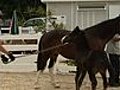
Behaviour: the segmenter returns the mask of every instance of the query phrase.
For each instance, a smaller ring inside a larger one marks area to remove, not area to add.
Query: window
[[[106,7],[102,5],[100,6],[77,6],[77,11],[95,11],[98,10],[96,11],[101,10],[106,10]]]

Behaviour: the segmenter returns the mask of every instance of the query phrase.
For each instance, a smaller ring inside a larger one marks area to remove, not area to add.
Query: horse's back
[[[50,47],[55,46],[61,43],[61,41],[62,37],[69,33],[71,31],[63,30],[51,30],[51,31],[44,33],[42,38],[40,39],[42,39],[42,43],[41,43],[43,48],[47,48]]]

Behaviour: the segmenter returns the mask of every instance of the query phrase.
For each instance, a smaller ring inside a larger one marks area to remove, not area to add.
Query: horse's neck
[[[105,30],[103,29],[104,30],[100,29],[102,30],[98,29],[94,30],[94,28],[92,32],[92,30],[85,31],[88,44],[91,49],[99,50],[103,50],[105,47],[105,46],[110,39],[112,39],[112,37],[116,34],[113,28],[113,31],[111,28],[110,30],[106,29]]]
[[[116,19],[111,19],[98,24],[91,27],[88,27],[87,30],[86,28],[84,32],[85,32],[88,44],[91,49],[102,50],[103,50],[107,42],[111,39],[112,39],[112,38],[118,31],[117,32],[118,28],[119,27],[117,27],[120,20],[118,19],[120,18],[114,18]]]
[[[120,21],[116,18],[114,19],[107,20],[103,22],[98,24],[91,27],[89,27],[86,29],[85,30],[86,33],[90,35],[90,37],[95,37],[100,38],[100,39],[109,41],[117,32],[117,25],[119,22]]]

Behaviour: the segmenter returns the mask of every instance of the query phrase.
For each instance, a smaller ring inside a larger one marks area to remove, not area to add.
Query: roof
[[[80,1],[120,1],[120,0],[40,0],[43,2],[67,2]]]

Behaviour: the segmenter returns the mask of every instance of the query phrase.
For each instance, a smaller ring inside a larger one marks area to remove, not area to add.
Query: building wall
[[[104,2],[80,2],[76,4],[77,8],[76,15],[77,13],[76,20],[77,18],[76,22],[77,21],[76,25],[80,26],[82,29],[86,28],[90,26],[92,26],[104,20],[108,19],[108,8],[106,3]]]
[[[105,2],[101,1],[97,2],[95,1],[93,2],[51,2],[47,3],[47,11],[49,10],[53,13],[51,14],[58,15],[65,15],[66,17],[66,26],[65,24],[66,29],[71,30],[73,30],[76,25],[81,26],[79,27],[83,29],[85,28],[96,24],[100,22],[110,18],[111,17],[112,17],[119,13],[120,9],[119,4],[120,6],[120,2],[116,1],[117,2]],[[79,10],[78,11],[78,6],[81,9]],[[115,12],[115,15],[114,14]]]
[[[60,15],[65,15],[66,16],[66,20],[67,24],[65,27],[65,28],[69,29],[73,26],[71,26],[71,22],[73,22],[71,18],[73,17],[73,14],[70,13],[74,13],[74,9],[75,11],[74,6],[73,8],[71,4],[73,3],[50,3],[48,4],[47,5],[47,9],[48,7],[47,12],[50,10],[52,13],[52,14],[57,16]]]
[[[120,2],[110,2],[109,5],[109,18],[113,18],[119,15],[120,15]]]

